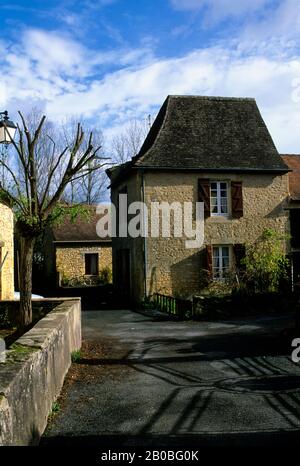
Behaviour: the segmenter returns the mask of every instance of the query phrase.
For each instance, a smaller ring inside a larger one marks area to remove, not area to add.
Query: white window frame
[[[212,245],[212,266],[213,280],[218,281],[223,281],[225,278],[224,274],[229,272],[231,268],[232,264],[232,246],[227,244],[222,244],[224,245]],[[214,251],[215,247],[219,249],[219,256],[218,260],[219,260],[218,268],[221,272],[219,276],[218,277],[215,273],[214,260]],[[228,248],[228,259],[228,268],[225,270],[223,270],[223,248]]]
[[[211,212],[211,216],[216,217],[220,216],[224,217],[228,217],[229,215],[229,185],[228,181],[222,180],[211,180],[210,183],[210,200]],[[226,184],[226,191],[227,197],[226,195],[227,205],[227,212],[225,213],[221,212],[221,199],[226,199],[221,197],[221,184]],[[217,186],[217,212],[213,212],[212,193],[212,185],[214,182]]]

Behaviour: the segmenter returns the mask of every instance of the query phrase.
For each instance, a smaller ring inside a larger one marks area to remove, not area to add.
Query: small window
[[[227,182],[215,181],[210,183],[211,208],[211,212],[212,216],[224,215],[228,215],[228,186]]]
[[[96,253],[89,253],[85,254],[85,275],[98,275],[98,254]]]
[[[228,246],[214,246],[213,249],[213,278],[216,280],[220,280],[224,279],[230,268],[230,247]]]

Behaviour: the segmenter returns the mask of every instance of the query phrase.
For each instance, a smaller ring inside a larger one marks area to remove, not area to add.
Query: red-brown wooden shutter
[[[242,182],[235,182],[235,181],[231,183],[231,187],[232,207],[232,217],[235,218],[241,218],[243,215],[243,197],[242,186]]]
[[[233,247],[235,258],[236,266],[240,271],[245,270],[245,266],[242,262],[242,259],[245,257],[246,253],[246,248],[244,244],[235,244]]]
[[[206,218],[210,216],[210,183],[209,179],[199,179],[198,182],[198,201],[204,203],[204,217]]]
[[[212,255],[212,247],[211,245],[207,245],[206,248],[206,267],[209,274],[210,275],[212,275],[213,270],[212,265],[212,260],[213,262]]]

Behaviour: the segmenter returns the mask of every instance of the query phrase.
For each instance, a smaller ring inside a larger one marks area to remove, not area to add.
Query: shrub
[[[222,281],[220,280],[211,280],[208,284],[206,288],[201,292],[201,295],[205,296],[220,297],[225,296],[231,293],[232,292],[232,288],[231,284],[227,282],[227,280]]]
[[[67,275],[63,274],[62,273],[61,282],[61,286],[68,286],[70,281],[70,279]]]
[[[111,267],[105,266],[107,267],[102,268],[99,275],[99,280],[100,278],[101,283],[106,284],[110,284],[112,281],[112,272],[110,268]]]
[[[289,238],[285,235],[282,235],[271,229],[266,229],[257,241],[247,247],[246,257],[242,259],[242,263],[245,267],[245,271],[240,278],[240,287],[245,289],[249,292],[256,293],[275,292],[279,291],[281,282],[288,279],[288,271],[289,261],[284,253],[283,242]]]

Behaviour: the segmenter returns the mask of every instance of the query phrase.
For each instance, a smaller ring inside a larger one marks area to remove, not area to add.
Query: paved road
[[[129,441],[133,435],[160,439],[162,443],[194,438],[204,445],[240,445],[292,443],[300,436],[300,364],[292,363],[290,355],[278,337],[281,329],[287,326],[288,317],[280,316],[218,322],[185,322],[155,321],[148,317],[128,311],[85,311],[83,315],[83,329],[84,339],[89,342],[101,342],[105,350],[101,356],[86,358],[80,364],[86,368],[84,374],[67,387],[62,411],[57,415],[42,443],[92,443],[100,435],[121,435]]]

